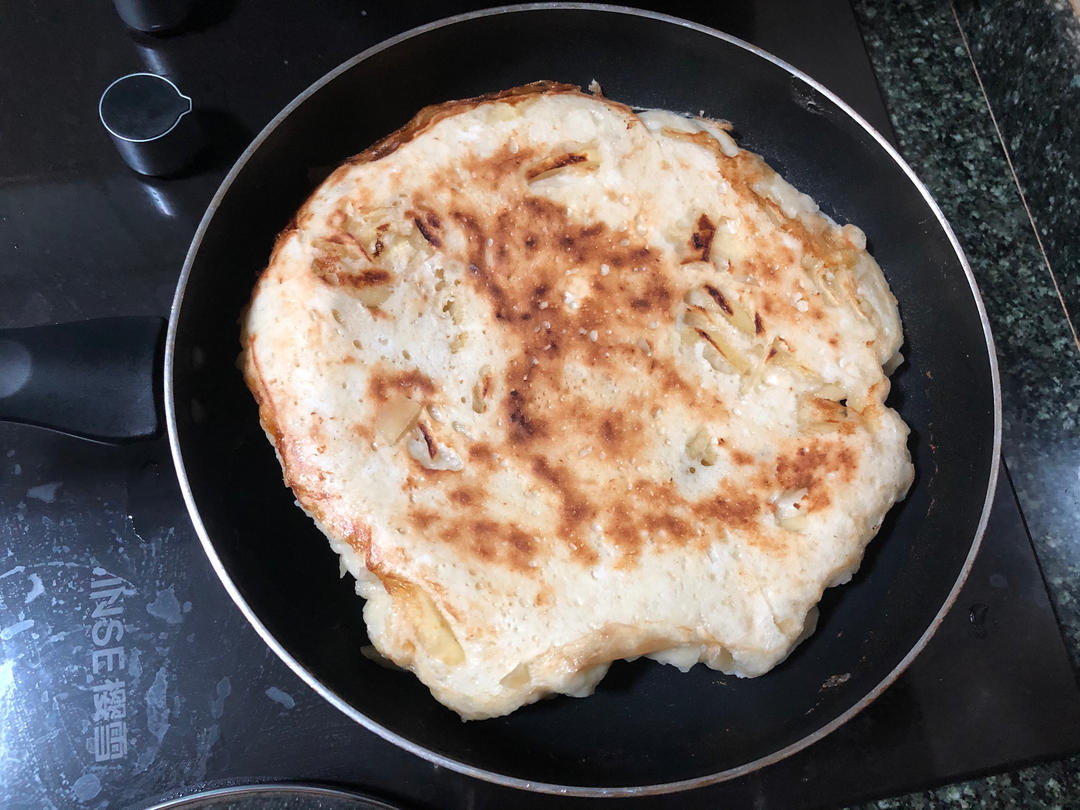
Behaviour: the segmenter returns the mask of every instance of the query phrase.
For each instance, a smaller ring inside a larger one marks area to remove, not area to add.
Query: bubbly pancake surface
[[[503,715],[548,693],[589,694],[614,659],[647,655],[686,668],[699,661],[726,672],[756,677],[778,664],[809,631],[823,589],[848,579],[884,517],[913,480],[903,421],[883,403],[902,338],[896,303],[858,228],[836,225],[755,156],[737,146],[720,123],[657,111],[641,112],[565,85],[538,84],[431,108],[330,175],[281,235],[244,318],[242,366],[290,486],[357,581],[370,638],[381,654],[418,675],[437,699],[467,719]]]

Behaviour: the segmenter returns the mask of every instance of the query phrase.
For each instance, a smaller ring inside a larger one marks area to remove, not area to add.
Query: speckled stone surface
[[[1080,664],[1080,354],[1000,143],[958,25],[960,19],[977,60],[1002,63],[979,70],[994,77],[987,85],[991,103],[1001,95],[999,121],[1030,154],[1017,166],[1034,175],[1041,164],[1045,177],[1025,188],[1049,251],[1065,257],[1056,269],[1059,283],[1072,294],[1079,280],[1076,257],[1080,175],[1076,172],[1080,78],[1061,80],[1067,55],[1040,49],[1033,43],[1070,42],[1069,4],[1044,0],[1004,3],[967,3],[961,10],[942,0],[853,0],[853,5],[904,155],[942,207],[967,254],[985,302],[996,343],[1002,381],[1004,422],[1003,451],[1074,664]],[[866,807],[1080,807],[1080,757],[875,804]],[[1071,199],[1063,203],[1060,189],[1070,189]],[[1051,36],[1054,20],[1062,30]],[[1044,169],[1053,157],[1053,173]]]
[[[998,810],[1064,810],[1077,807],[1080,802],[1080,759],[1072,758],[1065,761],[1033,766],[1010,773],[991,776],[936,789],[868,803],[852,810],[972,810],[987,808]]]
[[[958,17],[1010,156],[1074,326],[1080,323],[1080,21],[1069,0],[982,0],[956,0]]]

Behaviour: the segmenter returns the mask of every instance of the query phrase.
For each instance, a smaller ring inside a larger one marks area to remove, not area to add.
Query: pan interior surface
[[[476,776],[544,790],[563,785],[575,792],[610,792],[692,784],[731,776],[815,737],[877,690],[909,656],[958,588],[984,516],[986,494],[996,472],[995,376],[976,296],[957,251],[919,189],[864,125],[777,63],[704,29],[649,15],[588,8],[529,8],[482,15],[421,29],[344,66],[268,129],[234,171],[196,237],[174,309],[171,352],[172,438],[183,485],[210,556],[281,655],[351,715],[416,752]],[[748,681],[697,666],[688,674],[646,661],[615,664],[592,698],[546,700],[503,718],[466,724],[435,701],[413,676],[380,668],[366,657],[362,604],[323,537],[294,503],[235,364],[239,349],[237,321],[277,234],[321,178],[340,162],[401,125],[425,105],[520,85],[539,78],[585,85],[596,78],[608,97],[639,107],[656,107],[728,119],[741,146],[756,152],[836,220],[860,225],[900,304],[907,361],[894,376],[890,402],[910,426],[916,481],[907,500],[894,508],[852,582],[825,594],[817,632],[772,673]]]

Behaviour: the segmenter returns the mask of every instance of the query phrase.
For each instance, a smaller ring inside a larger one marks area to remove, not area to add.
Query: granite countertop
[[[1003,454],[1008,474],[1016,490],[1074,667],[1080,664],[1080,343],[1077,338],[1080,308],[1080,14],[1076,0],[909,0],[853,0],[853,6],[905,157],[932,192],[963,244],[986,304],[1000,364],[1004,419]],[[1080,805],[1080,757],[1075,757],[864,806],[880,808],[1063,807]]]

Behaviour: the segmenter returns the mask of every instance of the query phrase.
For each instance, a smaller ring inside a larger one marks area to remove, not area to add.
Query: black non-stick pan
[[[522,788],[584,794],[628,794],[680,789],[745,774],[819,740],[878,696],[919,652],[952,603],[977,551],[997,471],[1001,412],[992,344],[979,296],[955,238],[925,189],[886,142],[837,98],[790,66],[738,40],[684,21],[620,7],[521,6],[468,15],[422,27],[362,53],[316,83],[270,123],[239,160],[214,198],[195,236],[177,290],[165,346],[164,403],[176,467],[191,516],[211,561],[234,600],[271,647],[311,686],[354,720],[417,754],[464,773]],[[337,558],[282,484],[281,472],[236,366],[239,315],[276,236],[320,179],[338,163],[407,121],[421,106],[522,84],[539,78],[586,85],[596,78],[608,97],[640,107],[658,107],[731,120],[740,144],[757,152],[836,220],[861,225],[899,303],[906,333],[905,363],[894,376],[890,402],[909,424],[917,479],[906,501],[892,511],[853,582],[825,594],[817,632],[770,674],[746,681],[697,666],[688,674],[650,662],[617,663],[590,699],[557,698],[529,706],[505,718],[466,723],[436,702],[413,676],[380,667],[361,652],[368,643],[352,581],[339,579]]]

